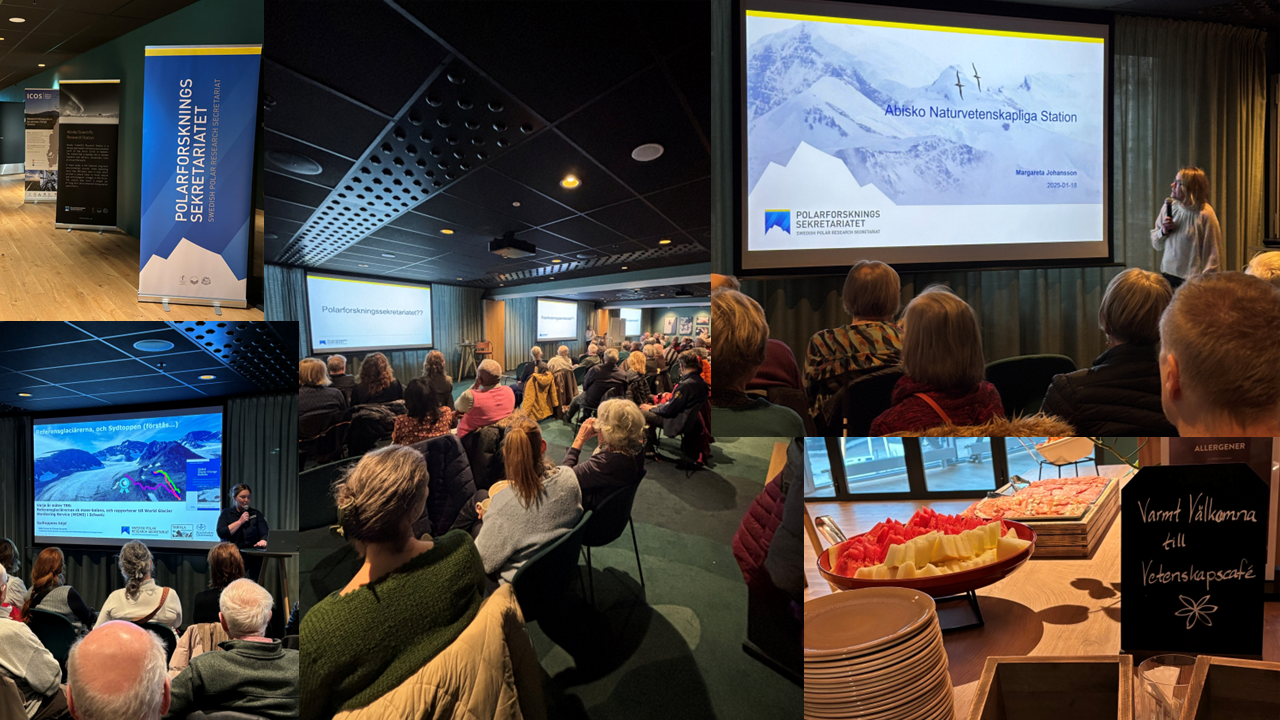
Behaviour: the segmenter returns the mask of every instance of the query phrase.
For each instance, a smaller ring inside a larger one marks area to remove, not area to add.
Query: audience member
[[[9,602],[19,607],[26,601],[27,589],[20,576],[21,560],[18,550],[12,540],[6,537],[0,537],[0,566],[6,570],[8,575],[8,591],[7,595]]]
[[[299,389],[298,393],[299,417],[307,417],[325,415],[347,409],[348,403],[343,391],[333,388],[324,363],[317,358],[305,358],[299,362]]]
[[[769,330],[762,308],[755,300],[735,290],[722,288],[712,292],[712,312],[717,328],[717,380],[710,391],[711,429],[717,436],[736,437],[793,437],[806,435],[803,420],[792,410],[746,392],[747,383],[753,378],[765,360]]]
[[[627,385],[626,371],[619,366],[619,352],[612,348],[607,350],[600,364],[588,370],[583,381],[582,392],[572,399],[567,415],[567,420],[572,423],[580,410],[588,412],[596,409],[603,400],[611,394],[618,395],[624,393]]]
[[[7,619],[19,622],[22,622],[21,609],[21,605],[12,603],[7,599],[9,588],[9,576],[7,571],[3,565],[0,565],[0,620]]]
[[[270,720],[288,720],[299,716],[299,651],[283,648],[281,641],[265,637],[274,602],[270,593],[251,580],[242,578],[228,584],[219,598],[219,621],[231,639],[221,644],[222,652],[204,653],[192,659],[187,668],[171,681],[170,704],[165,717],[183,718],[194,712],[211,713],[221,711],[239,712]]]
[[[569,348],[564,345],[560,345],[557,351],[557,355],[552,357],[547,363],[549,370],[553,373],[562,370],[573,370],[573,362],[569,355]]]
[[[769,339],[766,346],[765,360],[757,370],[755,375],[746,385],[747,390],[766,390],[773,387],[786,388],[802,391],[804,387],[802,381],[800,369],[794,354],[788,345],[780,340]]]
[[[1251,259],[1245,271],[1249,275],[1265,280],[1280,288],[1280,251],[1271,251],[1258,254]]]
[[[540,364],[543,364],[543,352],[541,346],[533,346],[530,350],[530,362],[524,368],[517,378],[517,384],[522,386],[535,371]]]
[[[1099,308],[1099,324],[1106,336],[1108,349],[1094,361],[1093,367],[1055,376],[1042,404],[1041,412],[1063,418],[1080,436],[1097,437],[1130,436],[1154,437],[1177,436],[1177,431],[1165,417],[1161,403],[1159,366],[1157,357],[1160,318],[1173,294],[1168,282],[1159,274],[1131,267],[1110,281]]]
[[[652,402],[652,396],[647,377],[647,359],[643,351],[632,351],[625,362],[626,368],[624,372],[626,380],[626,397],[637,405]]]
[[[169,626],[176,632],[182,624],[182,607],[177,593],[170,588],[158,586],[153,579],[154,561],[149,549],[141,541],[130,541],[124,545],[119,556],[119,564],[126,586],[111,593],[98,616],[95,628],[113,620],[123,620],[136,623],[155,622]]]
[[[859,375],[885,367],[901,364],[902,358],[902,328],[893,321],[900,307],[901,286],[899,276],[888,264],[864,260],[856,263],[846,276],[842,296],[843,310],[852,317],[850,324],[814,333],[808,344],[804,374],[804,385],[810,400],[810,414],[816,421],[829,419],[833,411],[829,403],[837,392]]]
[[[437,350],[431,350],[427,355],[423,364],[423,378],[431,391],[436,395],[436,404],[452,408],[454,404],[453,391],[453,380],[445,373],[445,359],[443,353]]]
[[[4,619],[0,613],[0,675],[10,678],[17,687],[26,718],[34,720],[61,720],[69,717],[64,689],[60,684],[62,672],[58,662],[44,646],[27,624]],[[0,568],[0,575],[7,576],[7,572]]]
[[[583,357],[579,365],[585,368],[590,368],[600,363],[601,359],[599,356],[599,347],[595,342],[591,342],[588,347],[586,356]]]
[[[610,399],[601,404],[595,418],[588,418],[580,428],[571,447],[567,449],[563,465],[572,468],[580,488],[583,511],[596,509],[603,500],[622,488],[638,484],[646,473],[644,465],[645,416],[630,400]],[[585,442],[598,437],[598,449],[584,462],[580,462],[580,454]]]
[[[408,383],[405,393],[406,414],[395,416],[392,443],[400,445],[408,445],[445,434],[449,432],[453,421],[453,407],[439,405],[440,395],[433,391],[426,378],[415,378]]]
[[[92,609],[88,607],[74,588],[65,584],[63,551],[56,547],[47,547],[40,552],[36,559],[31,575],[32,585],[21,610],[21,615],[29,624],[33,610],[38,609],[57,613],[71,622],[80,638],[85,636],[94,623]]]
[[[1161,205],[1155,226],[1150,233],[1152,248],[1163,252],[1160,270],[1175,291],[1186,281],[1201,274],[1220,271],[1224,253],[1222,233],[1214,210],[1207,202],[1210,192],[1207,176],[1199,167],[1184,167],[1178,172],[1172,185],[1170,201]],[[1172,207],[1172,218],[1165,213]]]
[[[348,475],[334,484],[333,493],[345,537],[363,558],[362,567],[345,587],[318,602],[302,619],[299,642],[304,649],[301,666],[301,718],[329,718],[341,710],[365,706],[401,684],[456,639],[478,613],[485,584],[483,565],[469,533],[456,529],[437,538],[415,539],[411,524],[425,512],[428,490],[427,468],[422,455],[409,447],[392,445],[366,454]]]
[[[699,415],[710,394],[709,387],[702,378],[702,359],[692,351],[685,351],[679,355],[678,360],[682,373],[679,384],[675,387],[668,402],[656,405],[647,403],[639,405],[648,426],[649,444],[656,448],[657,439],[656,432],[660,426],[668,437],[681,437],[682,458],[676,467],[686,469],[691,461],[696,461],[703,434],[689,427],[690,418]],[[703,429],[700,420],[694,424],[703,431],[708,432],[715,427]]]
[[[78,720],[159,720],[170,708],[170,684],[166,669],[166,648],[157,636],[130,622],[105,622],[72,647],[67,663],[67,683],[66,698],[72,716]]]
[[[1238,272],[1215,273],[1187,281],[1174,295],[1160,322],[1160,365],[1162,400],[1165,415],[1182,436],[1280,437],[1280,344],[1276,339],[1280,321],[1280,289],[1266,281]]]
[[[341,391],[347,404],[350,405],[351,393],[356,383],[356,379],[346,373],[346,358],[342,355],[338,354],[328,357],[327,366],[330,382],[330,386]]]
[[[479,509],[483,524],[475,540],[486,573],[492,578],[510,582],[521,565],[545,546],[571,530],[582,516],[581,492],[573,468],[553,465],[544,458],[546,445],[538,425],[527,418],[519,418],[507,429],[502,448],[508,486],[492,494],[487,510]]]
[[[681,350],[678,338],[674,338],[664,354],[665,364],[670,367],[676,364],[676,360]]]
[[[530,367],[534,370],[525,383],[521,409],[535,421],[539,421],[553,414],[556,406],[559,401],[555,386],[555,380],[548,367],[547,363],[540,361]]]
[[[209,588],[196,594],[193,601],[193,623],[218,623],[219,599],[223,590],[232,582],[245,577],[245,564],[240,552],[234,543],[222,542],[212,548],[207,555],[210,578]]]
[[[480,363],[477,372],[477,378],[473,386],[462,393],[456,404],[456,410],[463,415],[459,421],[457,434],[459,438],[478,428],[495,423],[510,415],[515,410],[515,397],[511,388],[500,384],[502,368],[498,362],[492,359],[486,359]]]
[[[388,403],[403,399],[403,389],[399,380],[394,377],[393,369],[385,356],[378,351],[365,357],[360,369],[360,378],[352,392],[352,405],[379,403]]]
[[[903,363],[905,374],[894,387],[891,407],[872,421],[871,434],[877,436],[923,429],[944,425],[963,426],[981,425],[993,418],[1005,416],[998,390],[984,379],[985,367],[980,330],[973,309],[943,286],[935,285],[927,288],[909,303],[904,314]]]

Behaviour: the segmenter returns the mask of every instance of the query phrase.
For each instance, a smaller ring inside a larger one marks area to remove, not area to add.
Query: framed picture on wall
[[[700,315],[695,318],[695,325],[701,328],[705,327],[709,327],[710,323],[710,317],[705,315]]]
[[[668,335],[676,333],[676,317],[672,316],[668,316],[664,318],[663,333]]]
[[[693,317],[678,317],[678,335],[693,335]]]

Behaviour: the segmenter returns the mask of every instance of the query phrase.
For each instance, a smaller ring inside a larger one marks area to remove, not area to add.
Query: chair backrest
[[[646,373],[644,377],[649,389],[649,393],[652,395],[658,394],[659,390],[658,374],[655,371],[650,373]]]
[[[475,345],[475,352],[477,355],[482,354],[492,354],[492,341],[483,340],[481,341],[477,341]]]
[[[71,647],[77,639],[77,633],[75,627],[69,619],[59,613],[35,608],[30,611],[27,625],[60,664],[65,664]]]
[[[350,425],[348,421],[348,411],[343,410],[314,416],[299,418],[298,437],[299,449],[305,461],[313,461],[323,464],[341,456],[346,442],[346,435]]]
[[[590,547],[599,547],[610,543],[620,537],[630,521],[632,507],[639,486],[638,482],[613,492],[592,511],[592,517],[584,532],[583,545]]]
[[[669,376],[673,383],[678,383],[682,373],[680,364],[677,362],[672,364],[669,370]]]
[[[24,704],[25,699],[23,693],[12,679],[0,673],[0,720],[27,720],[27,715]]]
[[[578,366],[573,370],[576,384],[581,387],[589,368],[580,366]]]
[[[892,366],[860,376],[840,390],[832,400],[835,411],[827,428],[823,431],[823,435],[831,437],[867,435],[875,418],[891,406],[893,388],[904,373],[902,366]]]
[[[332,497],[331,488],[333,481],[346,472],[346,470],[359,462],[360,458],[354,457],[306,470],[298,474],[299,496],[299,530],[303,531],[331,526],[338,523],[337,510]]]
[[[986,365],[986,379],[994,385],[1000,394],[1005,414],[1010,419],[1020,415],[1033,415],[1038,412],[1054,375],[1076,371],[1075,361],[1065,355],[1041,354],[1015,357],[994,361]]]
[[[531,365],[531,361],[526,361],[517,365],[515,372],[515,376],[517,380],[521,377],[527,368]]]
[[[158,637],[165,646],[166,650],[166,665],[171,660],[177,645],[177,638],[173,629],[167,625],[153,621],[144,623],[135,623],[140,627],[150,632]]]
[[[519,568],[511,581],[526,622],[532,621],[547,610],[561,604],[560,600],[568,589],[578,569],[578,557],[581,549],[586,528],[593,514],[589,509],[584,514],[575,528],[542,549]]]
[[[630,355],[630,351],[626,350],[619,351],[619,362],[627,360]]]
[[[296,635],[287,635],[282,638],[282,647],[286,649],[300,650],[300,635],[294,634]]]

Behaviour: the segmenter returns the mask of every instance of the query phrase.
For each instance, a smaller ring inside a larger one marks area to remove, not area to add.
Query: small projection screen
[[[537,342],[563,341],[576,339],[577,335],[578,306],[576,302],[552,300],[539,298],[537,302]]]
[[[308,313],[312,349],[314,353],[425,348],[432,347],[431,286],[409,284],[401,282],[384,282],[365,278],[334,276],[307,273]]]

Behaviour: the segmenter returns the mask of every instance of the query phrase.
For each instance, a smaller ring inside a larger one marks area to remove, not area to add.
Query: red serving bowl
[[[1013,556],[988,565],[959,572],[929,577],[892,580],[857,579],[836,574],[831,569],[826,551],[818,556],[818,567],[823,577],[841,589],[856,589],[878,587],[900,587],[918,590],[936,598],[949,596],[988,586],[1011,574],[1031,557],[1035,547],[1036,532],[1025,524],[1006,520],[1005,525],[1015,530],[1019,538],[1032,542],[1024,550]]]

